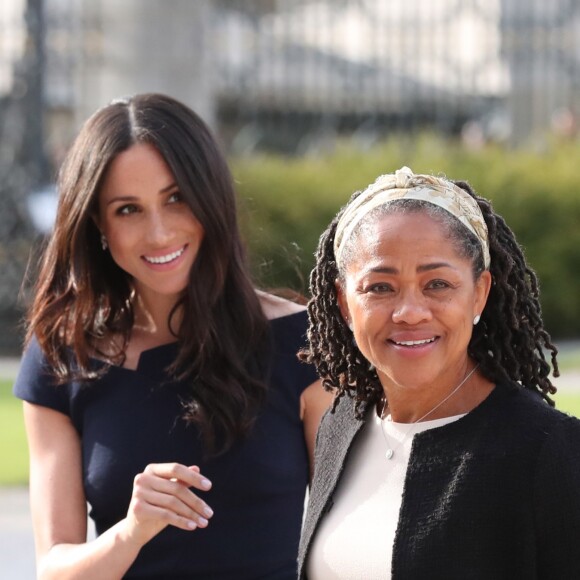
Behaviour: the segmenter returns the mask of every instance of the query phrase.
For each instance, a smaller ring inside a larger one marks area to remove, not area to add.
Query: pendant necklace
[[[403,438],[396,447],[390,445],[386,434],[383,427],[383,418],[387,405],[387,401],[386,396],[381,415],[381,431],[387,447],[385,454],[386,459],[388,460],[392,459],[396,450],[403,445],[404,442],[407,438],[414,430],[416,425],[429,416],[440,407],[456,393],[468,380],[480,365],[478,363],[453,390],[442,400],[429,411],[417,420],[411,423],[410,429],[404,434]]]

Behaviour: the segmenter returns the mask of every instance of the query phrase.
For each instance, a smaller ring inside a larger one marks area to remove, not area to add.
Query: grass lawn
[[[571,393],[569,392],[560,392],[555,396],[556,408],[560,410],[576,416],[580,418],[580,392]]]
[[[0,472],[0,486],[13,485],[25,485],[28,480],[28,454],[22,415],[22,403],[11,394],[12,381],[0,381],[0,419],[1,433],[0,442],[2,449],[0,456],[2,460]],[[561,392],[556,395],[556,402],[557,408],[574,415],[580,417],[580,391],[578,392]]]
[[[0,440],[1,450],[0,455],[2,459],[0,469],[0,485],[13,485],[26,484],[28,480],[28,452],[22,416],[22,403],[11,394],[12,381],[0,381],[0,425],[1,435]]]
[[[562,371],[574,369],[580,369],[580,349],[576,348],[572,348],[568,349],[563,348],[558,354],[558,359],[560,370]]]

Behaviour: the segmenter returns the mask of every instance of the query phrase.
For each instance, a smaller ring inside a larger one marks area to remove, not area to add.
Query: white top
[[[407,467],[415,434],[453,422],[465,415],[460,415],[412,424],[391,422],[390,416],[382,421],[374,413],[372,419],[367,421],[351,450],[334,496],[334,505],[321,522],[313,542],[306,566],[307,577],[311,580],[342,580],[385,579],[391,577],[391,564],[394,540],[397,527]],[[393,451],[392,459],[387,459],[386,453],[389,448]]]

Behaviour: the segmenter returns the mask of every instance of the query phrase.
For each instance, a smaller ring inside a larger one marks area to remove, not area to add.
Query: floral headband
[[[334,242],[335,262],[340,263],[345,244],[363,217],[375,208],[399,199],[411,199],[425,201],[441,207],[454,216],[478,238],[482,246],[485,268],[488,269],[490,264],[488,229],[476,200],[465,191],[448,180],[429,175],[415,174],[407,167],[403,167],[392,174],[380,175],[374,183],[368,186],[345,210],[337,225]]]

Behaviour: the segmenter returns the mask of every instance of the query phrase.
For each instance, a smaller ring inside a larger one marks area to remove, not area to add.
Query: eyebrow
[[[449,263],[443,262],[436,262],[418,266],[417,272],[425,272],[442,268],[453,268]],[[393,274],[397,274],[400,272],[397,268],[385,266],[378,267],[372,268],[371,267],[370,272],[376,273]]]
[[[116,203],[131,202],[136,200],[139,198],[136,196],[119,196],[111,199],[107,202],[107,206]],[[163,188],[159,191],[159,194],[164,194],[178,187],[174,181],[167,186]]]
[[[177,188],[177,185],[174,181],[167,186],[161,189],[160,192],[161,193],[166,193],[175,188]]]

